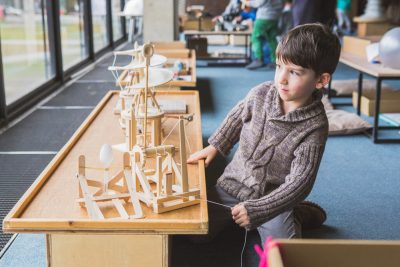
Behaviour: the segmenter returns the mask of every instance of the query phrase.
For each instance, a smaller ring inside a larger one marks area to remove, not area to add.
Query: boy
[[[326,218],[324,211],[315,204],[308,202],[302,202],[310,192],[314,183],[324,150],[328,132],[328,123],[324,108],[321,102],[322,88],[327,85],[337,65],[340,53],[340,44],[338,38],[323,24],[306,24],[297,27],[288,32],[279,43],[276,54],[277,64],[274,82],[265,82],[252,89],[247,96],[232,109],[220,127],[208,140],[210,145],[190,156],[187,163],[194,163],[198,160],[205,159],[206,167],[217,154],[227,155],[236,142],[240,143],[232,161],[228,165],[214,187],[208,190],[208,200],[230,206],[231,210],[209,203],[209,238],[213,237],[229,223],[233,221],[240,226],[248,230],[257,228],[263,245],[267,236],[271,235],[276,238],[288,238],[301,237],[301,226],[319,226]]]

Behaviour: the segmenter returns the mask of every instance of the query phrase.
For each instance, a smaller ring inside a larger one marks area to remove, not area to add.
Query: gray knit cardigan
[[[306,198],[313,186],[324,150],[328,132],[328,123],[325,111],[321,101],[322,93],[317,89],[312,96],[313,100],[311,104],[297,109],[286,114],[283,113],[279,94],[272,82],[266,82],[254,88],[249,92],[245,99],[239,102],[229,113],[222,124],[208,140],[222,155],[226,156],[234,145],[239,141],[239,146],[232,160],[225,169],[217,184],[230,194],[240,200],[247,210],[250,220],[250,224],[246,229],[252,229],[257,227],[281,213],[291,209],[297,204]]]

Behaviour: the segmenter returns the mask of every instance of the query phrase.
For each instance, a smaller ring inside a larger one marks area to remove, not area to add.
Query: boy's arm
[[[245,228],[252,229],[259,226],[265,222],[273,218],[282,212],[292,208],[306,198],[313,186],[321,160],[325,146],[321,144],[302,143],[294,152],[295,157],[291,165],[291,171],[285,178],[285,182],[269,194],[259,199],[249,200],[242,203],[246,209],[251,223]]]
[[[208,140],[208,143],[217,149],[223,156],[227,156],[229,153],[231,148],[238,142],[243,124],[246,121],[250,120],[252,115],[252,108],[254,103],[255,97],[255,89],[251,90],[244,100],[240,101],[228,114],[219,128],[212,134]]]

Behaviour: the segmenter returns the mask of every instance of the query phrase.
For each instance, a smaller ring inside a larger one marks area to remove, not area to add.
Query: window
[[[84,24],[84,7],[83,0],[60,0],[60,31],[61,35],[62,49],[63,69],[65,70],[82,61],[83,60],[88,58],[88,48],[87,41]]]
[[[119,0],[112,0],[112,16],[113,36],[113,41],[116,41],[122,38],[123,37],[122,26],[122,22],[121,11],[122,13],[121,1]]]
[[[4,82],[5,87],[6,105],[12,103],[55,76],[55,71],[51,64],[48,35],[46,8],[44,0],[25,0],[22,5],[22,1],[5,1],[7,4],[0,4],[3,11],[0,15],[0,26]]]
[[[94,47],[94,51],[96,52],[105,47],[109,45],[110,41],[107,32],[107,9],[106,0],[97,0],[91,2],[92,16],[93,31]]]

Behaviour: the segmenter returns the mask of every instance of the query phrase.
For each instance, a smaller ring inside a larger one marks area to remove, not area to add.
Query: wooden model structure
[[[156,213],[161,213],[182,208],[200,203],[200,189],[189,189],[187,166],[185,120],[191,121],[192,115],[187,117],[181,116],[169,116],[178,120],[175,126],[179,126],[179,147],[169,144],[163,144],[169,135],[162,142],[162,119],[164,115],[154,96],[154,92],[149,90],[151,73],[149,71],[154,50],[152,44],[146,44],[139,48],[134,49],[135,57],[141,58],[140,64],[144,63],[144,69],[135,68],[140,77],[121,91],[122,99],[129,95],[131,102],[130,107],[122,106],[121,113],[125,128],[125,143],[112,147],[124,153],[124,169],[111,179],[105,178],[103,182],[86,179],[84,156],[80,157],[79,161],[80,203],[85,205],[90,216],[97,219],[103,219],[100,209],[96,203],[101,201],[112,201],[121,218],[139,218],[144,216],[138,201],[142,201]],[[129,216],[123,206],[129,200],[133,204],[135,215]],[[93,194],[89,192],[88,186],[97,187],[98,191]],[[180,163],[176,162],[175,157],[179,154]],[[108,188],[116,193],[110,194]],[[138,56],[138,49],[142,54]],[[107,174],[108,165],[105,169]]]
[[[167,58],[166,62],[161,67],[172,71],[174,75],[172,80],[167,83],[157,87],[157,89],[175,90],[179,90],[183,87],[196,87],[197,78],[196,65],[196,54],[195,50],[191,49],[186,49],[184,43],[182,43],[182,47],[175,48],[174,46],[166,46],[159,43],[154,43],[155,50],[155,54],[164,56]],[[131,81],[132,77],[131,72],[124,70],[119,76],[118,80],[116,80],[116,86],[120,87],[127,85]]]
[[[105,218],[98,204],[100,202],[104,202],[111,201],[115,207],[119,214],[121,219],[138,218],[142,218],[143,214],[136,192],[136,180],[132,179],[132,175],[130,163],[130,157],[128,153],[125,153],[123,159],[123,169],[116,174],[112,179],[102,182],[86,178],[86,169],[85,156],[81,155],[79,158],[79,171],[77,177],[79,181],[79,197],[78,201],[81,206],[86,206],[89,216],[94,219],[103,219]],[[132,203],[135,214],[133,216],[129,216],[123,204],[128,203],[128,199]],[[97,190],[93,195],[91,192],[90,187],[96,188]],[[108,167],[103,170],[108,173]],[[112,190],[115,193],[111,193]]]
[[[108,68],[116,79],[117,83],[121,90],[120,95],[120,107],[116,107],[115,114],[121,114],[120,123],[123,128],[125,128],[125,121],[122,115],[123,111],[129,111],[131,104],[139,107],[137,101],[140,100],[144,101],[143,92],[145,85],[145,81],[148,81],[148,87],[155,87],[169,82],[173,77],[173,72],[163,69],[155,68],[163,64],[167,61],[166,57],[159,55],[153,55],[148,63],[145,60],[142,52],[144,46],[139,46],[135,42],[134,49],[123,51],[114,51],[114,60],[113,65]],[[127,55],[131,57],[131,61],[128,65],[122,66],[116,66],[116,60],[118,55]],[[126,82],[121,82],[120,72],[129,74],[130,79]],[[150,90],[152,95],[155,93]],[[138,95],[142,98],[137,99]],[[146,63],[149,68],[146,68]],[[146,69],[146,73],[144,71]]]

